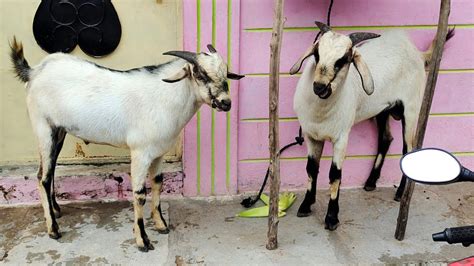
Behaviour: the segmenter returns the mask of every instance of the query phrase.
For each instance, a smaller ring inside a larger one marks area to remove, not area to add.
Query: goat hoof
[[[363,189],[368,192],[373,191],[377,188],[375,187],[377,186],[365,185]]]
[[[327,230],[332,231],[336,230],[339,224],[340,223],[330,224],[326,223],[325,228]]]
[[[399,202],[400,202],[401,198],[401,195],[396,194],[394,198],[394,201]]]
[[[142,252],[148,252],[150,250],[154,250],[154,246],[148,241],[147,240],[144,244],[144,246],[138,246],[138,250]]]
[[[62,234],[61,236],[61,233],[60,233],[56,231],[57,232],[53,232],[49,233],[48,234],[51,239],[55,239],[56,240],[60,238],[61,238]]]
[[[334,217],[326,216],[325,221],[325,229],[332,231],[336,230],[339,224],[339,221],[337,217]]]
[[[306,217],[310,216],[312,212],[311,209],[311,204],[305,204],[305,202],[303,202],[300,206],[297,213],[297,217]]]
[[[297,217],[306,217],[310,216],[312,212],[311,213],[311,209],[310,211],[298,211],[297,213]]]
[[[62,216],[60,211],[54,211],[54,214],[55,218],[61,218]]]
[[[158,233],[161,234],[168,234],[170,232],[169,228],[165,228],[163,229],[157,229]]]

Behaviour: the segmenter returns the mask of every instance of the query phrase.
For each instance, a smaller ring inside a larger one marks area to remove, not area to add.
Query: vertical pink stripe
[[[211,109],[208,105],[203,105],[200,110],[201,110],[201,183],[201,196],[207,196],[211,194],[211,121],[212,121],[211,114]],[[208,52],[207,45],[212,43],[212,0],[201,0],[201,51]]]
[[[239,96],[239,81],[232,81],[231,86],[231,96],[233,100],[233,106],[237,107],[239,108],[232,108],[231,113],[231,160],[231,172],[229,193],[233,194],[238,194],[238,178],[239,174],[238,169],[238,137],[239,111],[240,107]],[[240,10],[241,4],[241,0],[232,0],[232,23],[231,42],[232,71],[235,73],[240,73],[240,49],[241,15]]]
[[[227,194],[226,179],[226,138],[227,140],[226,131],[227,127],[226,125],[227,117],[225,112],[216,112],[215,117],[215,195],[223,195]],[[226,62],[227,56],[227,1],[222,0],[220,1],[216,1],[216,48],[218,52]],[[236,108],[235,104],[232,108]]]
[[[197,185],[196,187],[197,179],[197,142],[196,138],[197,134],[197,129],[196,117],[195,115],[185,128],[184,132],[183,159],[183,165],[185,176],[183,194],[187,196],[193,196],[197,195]],[[183,46],[184,50],[195,51],[197,43],[197,15],[196,10],[197,6],[195,0],[183,0],[183,25],[184,31]]]

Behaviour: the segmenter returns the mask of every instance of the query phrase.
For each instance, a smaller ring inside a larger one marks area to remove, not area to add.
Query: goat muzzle
[[[326,99],[330,97],[332,93],[331,83],[327,84],[328,85],[314,82],[313,85],[313,90],[316,95],[322,99]]]
[[[231,100],[222,100],[220,101],[216,99],[213,99],[211,103],[212,108],[214,108],[218,111],[222,111],[226,112],[230,110],[231,108]]]

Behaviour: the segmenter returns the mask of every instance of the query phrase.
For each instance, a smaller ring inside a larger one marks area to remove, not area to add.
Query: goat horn
[[[212,53],[217,53],[216,49],[214,48],[212,44],[208,44],[207,46],[208,50]]]
[[[185,51],[169,51],[162,54],[165,55],[169,55],[179,57],[187,61],[192,64],[197,66],[198,64],[196,57],[196,53]]]
[[[374,38],[380,37],[381,35],[373,33],[361,32],[357,32],[355,33],[351,33],[349,36],[350,40],[351,39],[353,46],[355,46],[359,43],[366,40]]]
[[[327,32],[332,30],[329,26],[321,22],[317,21],[315,21],[315,23],[323,34]]]

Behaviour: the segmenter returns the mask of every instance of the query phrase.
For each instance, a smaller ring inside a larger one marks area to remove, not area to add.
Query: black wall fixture
[[[110,0],[42,0],[36,12],[33,24],[33,30],[36,41],[41,48],[49,53],[60,52],[70,53],[78,43],[80,47],[85,53],[91,56],[98,57],[109,54],[114,51],[120,42],[121,34],[121,26],[119,18]]]

